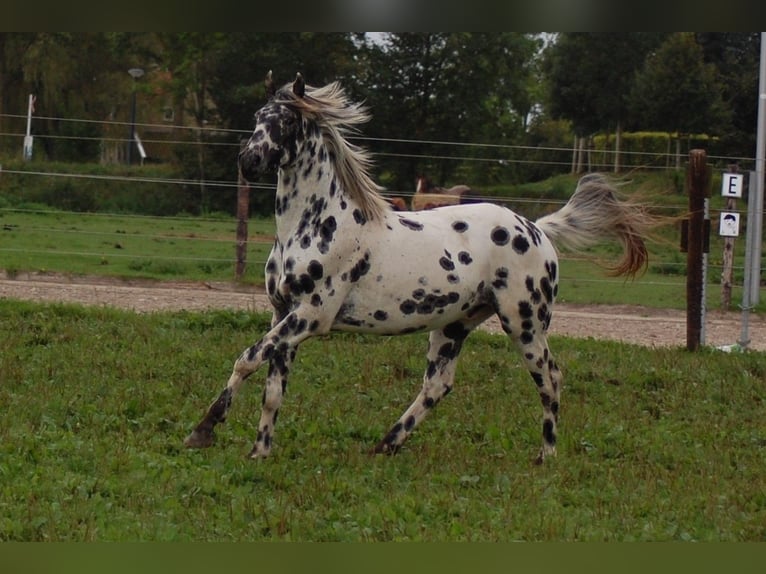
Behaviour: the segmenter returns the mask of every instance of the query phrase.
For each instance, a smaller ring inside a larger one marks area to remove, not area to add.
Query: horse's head
[[[266,89],[269,99],[266,104],[255,113],[255,125],[253,133],[238,158],[239,169],[245,179],[250,180],[266,172],[271,172],[288,165],[296,158],[298,146],[303,137],[303,129],[300,115],[294,106],[288,105],[291,100],[305,97],[305,82],[299,73],[291,86],[275,92],[270,71],[266,79]]]
[[[427,193],[434,189],[434,184],[427,176],[423,175],[418,175],[416,179],[416,193]]]

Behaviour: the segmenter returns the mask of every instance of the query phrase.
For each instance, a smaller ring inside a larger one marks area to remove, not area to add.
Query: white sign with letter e
[[[735,173],[724,173],[722,179],[722,191],[721,193],[723,197],[738,198],[742,198],[744,183],[744,175]]]
[[[736,212],[721,212],[719,227],[719,235],[723,237],[735,237],[739,236],[739,230],[740,214]]]

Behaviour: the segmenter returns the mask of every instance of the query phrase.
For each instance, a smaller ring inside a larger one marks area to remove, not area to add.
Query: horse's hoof
[[[215,441],[215,436],[214,432],[193,430],[184,441],[184,445],[188,448],[206,448],[212,446]]]
[[[402,445],[392,445],[384,440],[379,443],[374,447],[370,450],[369,455],[386,455],[391,456],[396,455],[399,451]]]
[[[251,460],[257,460],[267,458],[271,452],[265,452],[259,449],[254,446],[251,450],[245,457]]]

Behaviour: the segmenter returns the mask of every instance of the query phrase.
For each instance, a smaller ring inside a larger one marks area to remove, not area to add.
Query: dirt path
[[[262,290],[241,287],[226,283],[154,283],[113,280],[105,278],[69,278],[58,275],[39,275],[21,274],[12,279],[0,274],[0,297],[46,302],[71,302],[89,305],[110,306],[141,312],[168,310],[195,310],[224,309],[266,311],[270,309],[266,295]],[[654,347],[686,345],[686,312],[625,305],[599,305],[595,306],[556,304],[551,329],[553,334],[585,338],[608,339]],[[708,312],[705,327],[705,343],[710,346],[732,345],[741,337],[741,312]],[[766,318],[750,313],[749,320],[750,350],[766,351]],[[492,332],[500,332],[497,320],[491,320],[484,324],[486,329]]]

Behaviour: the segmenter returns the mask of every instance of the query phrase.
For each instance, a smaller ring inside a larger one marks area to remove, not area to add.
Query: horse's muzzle
[[[255,148],[247,147],[239,153],[238,160],[238,168],[241,175],[245,180],[250,181],[256,178],[264,170],[260,167],[263,163],[263,156]]]

